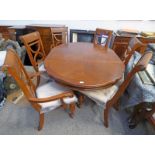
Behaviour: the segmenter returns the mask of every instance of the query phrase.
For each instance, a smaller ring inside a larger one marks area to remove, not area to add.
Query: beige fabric
[[[98,104],[101,105],[101,103],[104,107],[104,104],[112,98],[117,91],[118,90],[118,86],[116,85],[110,87],[109,88],[96,90],[86,91],[79,91],[82,93],[87,96]]]
[[[36,91],[36,94],[38,98],[44,98],[57,95],[62,93],[68,90],[67,88],[60,85],[53,81],[54,82],[49,82],[43,85],[38,87]],[[45,112],[50,111],[58,107],[62,104],[60,100],[54,100],[56,101],[52,101],[44,103],[39,103],[42,107],[42,112]],[[73,102],[77,102],[77,99],[74,95],[73,97],[69,98],[71,97],[66,97],[64,100],[65,103],[68,104],[72,103]]]
[[[80,91],[80,92],[87,96],[99,105],[103,106],[114,96],[117,91],[118,91],[119,87],[124,80],[124,75],[116,84],[108,88],[96,90],[94,90]]]

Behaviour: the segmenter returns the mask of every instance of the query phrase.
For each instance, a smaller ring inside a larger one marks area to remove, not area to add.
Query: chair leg
[[[118,111],[119,109],[120,100],[119,100],[113,105],[114,109]]]
[[[81,108],[82,104],[83,106],[84,100],[84,95],[82,94],[81,93],[78,99],[79,103],[79,108]]]
[[[40,82],[40,76],[37,76],[37,88],[39,86]]]
[[[67,110],[68,106],[67,104],[63,103],[62,102],[62,106],[64,110]]]
[[[39,125],[38,129],[39,131],[43,128],[44,124],[44,113],[40,113],[39,116]]]
[[[75,103],[71,103],[69,106],[69,111],[70,109],[69,115],[72,119],[73,118],[75,113]]]
[[[104,110],[104,115],[103,113],[104,117],[104,125],[107,129],[108,127],[108,119],[109,109],[107,108],[105,109]]]

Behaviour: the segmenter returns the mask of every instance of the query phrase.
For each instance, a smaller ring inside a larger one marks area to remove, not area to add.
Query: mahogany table
[[[112,49],[100,49],[94,46],[94,44],[90,43],[69,43],[67,44],[58,46],[52,49],[44,61],[45,67],[49,75],[51,76],[57,81],[68,86],[78,89],[92,89],[104,87],[108,87],[112,85],[118,81],[122,76],[124,72],[125,67],[123,63],[120,59],[115,53]]]

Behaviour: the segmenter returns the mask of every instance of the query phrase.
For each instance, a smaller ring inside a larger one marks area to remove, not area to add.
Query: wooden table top
[[[124,72],[125,67],[123,63],[120,59],[115,53],[112,49],[100,49],[94,46],[94,44],[90,43],[69,43],[67,44],[58,46],[52,49],[44,61],[45,67],[49,75],[56,79],[56,81],[57,81],[66,85],[79,89],[91,89],[103,87],[107,87],[114,84],[115,83],[121,78]]]

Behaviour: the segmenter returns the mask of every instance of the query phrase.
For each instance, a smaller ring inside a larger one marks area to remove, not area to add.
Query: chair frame
[[[8,73],[15,79],[19,86],[21,88],[29,102],[30,102],[32,106],[39,114],[39,125],[38,130],[40,130],[43,128],[44,122],[44,113],[41,112],[41,107],[38,103],[43,103],[60,99],[62,102],[63,107],[66,108],[66,106],[62,99],[66,97],[73,97],[74,93],[71,91],[67,91],[63,93],[61,93],[57,95],[45,98],[37,98],[36,95],[36,91],[37,85],[36,87],[27,73],[20,59],[13,49],[8,49],[6,57],[3,68],[2,69]],[[75,103],[72,103],[69,105],[70,111],[69,115],[72,117],[74,116],[75,108]],[[40,74],[38,71],[37,73],[33,75],[33,77],[37,77],[41,75]]]
[[[124,59],[122,61],[124,62],[125,66],[127,65],[131,57],[134,53],[136,51],[136,49],[139,53],[144,54],[146,47],[147,47],[146,44],[144,44],[141,42],[140,41],[138,38],[134,37],[132,38],[131,38],[128,44],[127,50],[126,50],[122,59]]]
[[[106,104],[104,111],[104,123],[105,127],[108,127],[108,118],[109,112],[111,107],[115,107],[116,110],[118,110],[119,103],[118,101],[119,99],[123,94],[125,90],[136,73],[138,72],[146,69],[147,65],[149,62],[152,56],[152,52],[150,51],[149,51],[145,53],[144,54],[140,59],[133,69],[129,72],[126,78],[122,84],[120,85],[118,90],[111,100],[109,100]]]
[[[103,48],[108,48],[108,46],[112,37],[112,35],[113,31],[111,30],[109,30],[98,28],[97,27],[95,32],[94,39],[94,44],[96,47]],[[109,36],[108,37],[108,38],[106,42],[106,45],[104,46],[98,44],[97,41],[97,37],[95,36],[100,35],[102,34],[105,35]]]
[[[36,72],[40,71],[38,69],[39,63],[43,61],[45,59],[46,55],[46,53],[45,53],[43,45],[39,32],[36,31],[36,32],[31,33],[24,35],[20,37],[21,40],[24,44],[26,48],[28,56],[29,56],[30,61]],[[33,50],[31,47],[33,46],[36,45],[38,46],[37,50]],[[40,56],[40,58],[38,62],[37,57]]]
[[[61,44],[65,44],[68,43],[68,27],[66,27],[58,28],[54,27],[52,28],[51,29],[52,43],[51,48],[53,48]]]

